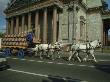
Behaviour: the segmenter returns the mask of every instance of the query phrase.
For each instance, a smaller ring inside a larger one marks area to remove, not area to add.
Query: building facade
[[[108,45],[107,40],[107,35],[109,27],[110,21],[110,12],[105,10],[106,4],[105,0],[14,0],[12,1],[11,1],[5,11],[7,23],[7,29],[6,34],[9,35],[20,35],[25,34],[31,32],[33,32],[35,40],[34,40],[36,44],[37,42],[44,43],[53,43],[57,41],[63,40],[65,42],[75,42],[73,43],[81,42],[92,41],[97,39],[101,41],[104,45]]]

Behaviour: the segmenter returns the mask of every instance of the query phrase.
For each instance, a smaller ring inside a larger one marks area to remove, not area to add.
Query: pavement
[[[7,58],[9,63],[11,67],[12,68],[2,71],[0,71],[0,82],[110,82],[110,55],[105,54],[107,53],[103,53],[103,54],[98,52],[96,56],[98,62],[96,63],[92,61],[91,60],[87,62],[82,62],[82,63],[75,61],[77,62],[71,61],[67,61],[63,59],[50,60],[45,58],[42,60],[38,59],[40,58],[30,57],[26,57],[22,59],[20,59],[15,56],[9,57]]]

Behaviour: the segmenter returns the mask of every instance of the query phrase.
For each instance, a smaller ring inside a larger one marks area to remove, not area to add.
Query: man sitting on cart
[[[26,40],[28,44],[28,47],[32,47],[33,43],[33,34],[34,33],[30,32],[26,35]]]

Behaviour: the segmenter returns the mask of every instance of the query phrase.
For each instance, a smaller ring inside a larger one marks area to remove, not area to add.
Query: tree
[[[5,33],[0,32],[0,38],[3,38],[5,34]]]

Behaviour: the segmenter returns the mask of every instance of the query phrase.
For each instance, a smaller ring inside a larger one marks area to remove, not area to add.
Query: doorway
[[[104,19],[103,22],[103,45],[106,46],[110,46],[110,19]]]

